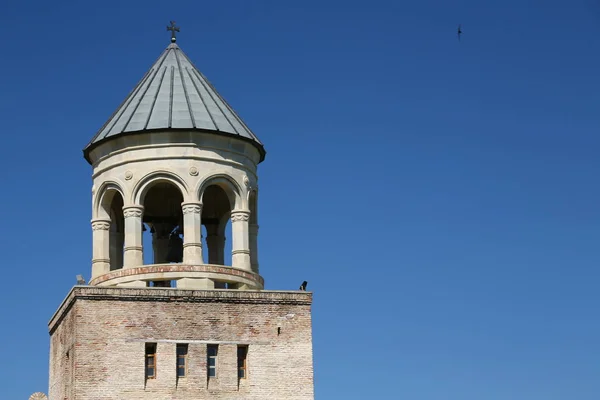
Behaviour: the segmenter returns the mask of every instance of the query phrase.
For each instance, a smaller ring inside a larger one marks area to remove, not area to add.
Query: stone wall
[[[107,288],[91,287],[74,287],[51,321],[50,400],[116,399],[123,400],[162,399],[166,400],[187,399],[314,399],[311,318],[312,293],[300,292],[218,290],[182,290],[162,288]],[[155,379],[145,379],[145,346],[148,342],[157,344],[157,370]],[[178,379],[176,375],[176,343],[188,343],[187,377]],[[240,380],[237,376],[237,345],[248,345],[248,378]],[[217,378],[207,378],[207,344],[218,344]]]
[[[57,321],[56,328],[51,335],[50,348],[49,383],[49,399],[73,399],[73,371],[76,347],[75,346],[76,334],[75,313],[70,309],[67,306],[60,321]]]

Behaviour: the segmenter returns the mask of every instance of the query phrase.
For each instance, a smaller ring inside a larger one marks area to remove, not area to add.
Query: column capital
[[[92,230],[109,230],[111,221],[110,219],[93,219],[91,222]]]
[[[138,218],[142,216],[144,209],[144,207],[140,205],[129,205],[123,207],[123,212],[124,218],[134,217],[138,217]]]
[[[244,210],[235,210],[231,212],[231,221],[234,222],[245,221],[249,221],[250,217],[250,211]]]
[[[202,203],[196,202],[183,202],[182,204],[181,202],[182,208],[182,212],[183,214],[194,213],[200,214],[202,210]]]

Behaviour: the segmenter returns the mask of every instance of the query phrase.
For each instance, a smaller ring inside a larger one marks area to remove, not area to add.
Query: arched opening
[[[232,250],[233,244],[232,227],[231,218],[227,218],[225,222],[225,226],[224,233],[226,239],[224,249],[224,265],[233,266],[232,257]]]
[[[257,225],[258,223],[257,206],[257,194],[256,190],[252,190],[249,194],[249,202],[250,218],[249,223],[250,221],[250,225]]]
[[[124,225],[123,206],[124,202],[121,193],[115,188],[109,187],[102,194],[99,206],[98,213],[99,218],[109,219],[110,220],[108,253],[109,252],[110,271],[121,269],[123,266],[124,242]],[[100,245],[95,243],[94,245]]]
[[[144,207],[143,219],[144,259],[144,263],[160,264],[165,263],[181,263],[183,256],[183,215],[181,205],[183,201],[183,196],[179,188],[171,182],[165,181],[158,181],[149,188],[141,200],[141,203]]]
[[[201,229],[202,247],[202,251],[203,259],[205,263],[209,263],[208,251],[207,234],[207,230],[205,225],[201,225]]]
[[[249,223],[249,235],[250,257],[251,267],[253,272],[259,273],[258,252],[258,243],[257,239],[258,233],[258,225],[257,202],[257,194],[256,190],[252,190],[249,194],[249,208],[250,212]]]
[[[222,186],[216,184],[206,187],[202,195],[202,203],[203,203],[201,220],[206,234],[206,255],[205,262],[210,264],[227,265],[227,262],[231,263],[231,240],[227,240],[227,226],[230,219],[233,204],[235,200],[231,198],[232,194],[228,194]]]
[[[123,199],[118,191],[113,197],[110,210],[110,215],[111,223],[109,237],[109,247],[110,271],[123,268],[124,242],[124,230]]]

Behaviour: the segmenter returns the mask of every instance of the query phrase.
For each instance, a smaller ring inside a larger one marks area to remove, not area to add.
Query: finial
[[[175,25],[175,21],[170,21],[171,26],[167,26],[167,30],[170,31],[171,31],[171,42],[174,43],[176,42],[176,32],[180,32],[180,28]]]

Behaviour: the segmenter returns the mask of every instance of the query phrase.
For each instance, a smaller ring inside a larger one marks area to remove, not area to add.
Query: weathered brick
[[[312,294],[305,292],[247,291],[229,290],[200,290],[107,288],[91,287],[74,287],[50,322],[51,345],[50,354],[50,400],[93,400],[108,399],[123,400],[162,399],[166,400],[209,399],[314,399],[313,380],[311,315]],[[157,343],[157,368],[156,379],[145,380],[145,342]],[[176,378],[176,343],[188,343],[188,375],[184,378]],[[219,343],[217,378],[207,378],[206,343]],[[237,344],[248,344],[248,379],[239,381],[237,377]]]

